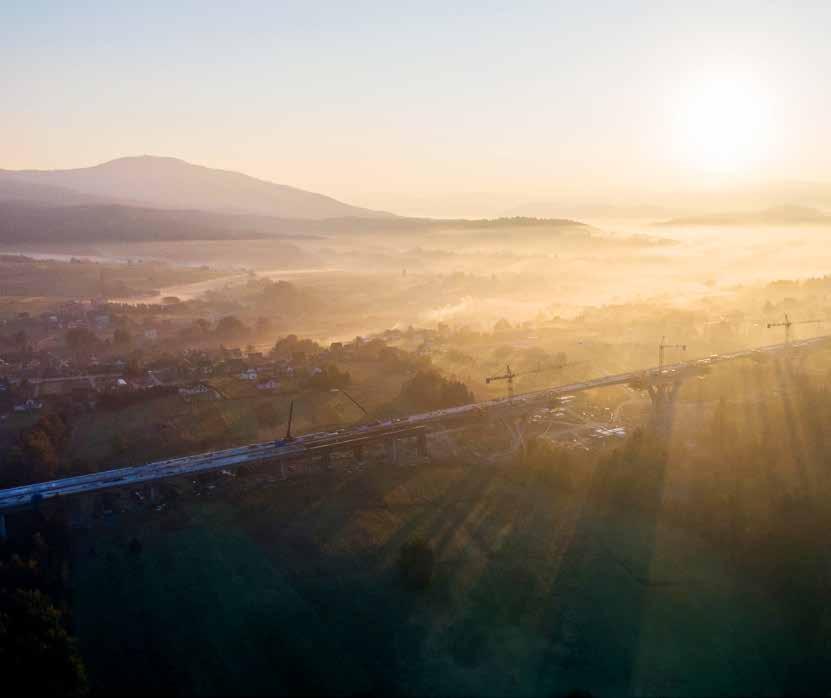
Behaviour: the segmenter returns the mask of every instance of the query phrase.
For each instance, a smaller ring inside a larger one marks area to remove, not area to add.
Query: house
[[[238,375],[241,380],[247,380],[252,381],[257,380],[258,376],[257,374],[257,370],[253,368],[248,369],[243,371]]]
[[[102,314],[98,314],[93,317],[93,321],[95,325],[99,330],[103,330],[109,327],[111,320],[110,315],[104,313]]]
[[[33,399],[28,399],[24,402],[16,405],[13,408],[15,412],[26,412],[39,410],[43,408],[43,403],[37,400]]]
[[[177,390],[179,394],[184,397],[189,397],[208,393],[210,389],[207,385],[200,383],[194,385],[181,387]]]
[[[280,387],[280,383],[276,380],[272,378],[266,381],[257,384],[257,389],[265,391],[278,390]]]
[[[144,330],[144,337],[151,341],[156,341],[159,336],[158,330],[155,328],[149,328]]]

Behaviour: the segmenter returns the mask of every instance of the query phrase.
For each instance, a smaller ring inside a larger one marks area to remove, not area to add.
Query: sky
[[[586,1],[493,3],[289,2],[53,2],[0,0],[0,169],[67,168],[91,165],[125,155],[166,155],[324,193],[358,205],[420,215],[495,215],[529,202],[551,200],[654,203],[663,193],[774,179],[826,181],[831,154],[831,90],[827,89],[831,60],[831,3]]]

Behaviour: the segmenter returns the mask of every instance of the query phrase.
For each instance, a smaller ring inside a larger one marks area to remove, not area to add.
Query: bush
[[[418,590],[426,589],[431,583],[435,563],[433,550],[426,540],[418,538],[403,544],[400,549],[398,564],[402,580],[408,588]]]

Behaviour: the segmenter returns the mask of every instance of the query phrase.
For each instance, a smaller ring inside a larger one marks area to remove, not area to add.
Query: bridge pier
[[[5,513],[0,512],[0,542],[5,541],[7,537],[7,531],[6,524]]]
[[[416,439],[417,452],[419,457],[424,458],[428,456],[427,445],[427,437],[424,432],[420,432]]]
[[[657,433],[663,436],[667,436],[671,433],[677,399],[682,383],[682,379],[676,378],[671,383],[647,384],[646,388],[650,397],[652,405],[651,423]]]
[[[353,455],[356,461],[363,462],[364,458],[364,447],[360,445],[353,447]]]
[[[73,528],[86,528],[89,526],[93,511],[93,501],[91,496],[80,495],[68,501],[67,516],[69,525]]]
[[[399,459],[399,454],[398,443],[396,439],[390,439],[385,442],[385,446],[387,459],[394,465],[398,465]]]
[[[321,460],[321,464],[324,469],[330,470],[332,466],[331,465],[331,450],[325,450],[322,454]]]

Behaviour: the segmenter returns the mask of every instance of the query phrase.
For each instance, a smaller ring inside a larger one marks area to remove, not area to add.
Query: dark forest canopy
[[[196,210],[166,210],[113,204],[64,206],[41,206],[19,201],[0,201],[0,242],[44,242],[105,241],[109,242],[197,240],[252,239],[280,237],[313,237],[343,234],[426,232],[436,229],[498,229],[511,227],[555,229],[576,227],[589,230],[587,226],[575,221],[561,219],[505,218],[489,220],[442,220],[407,218],[377,219],[352,217],[332,218],[320,220],[295,219],[246,214],[237,215]]]

